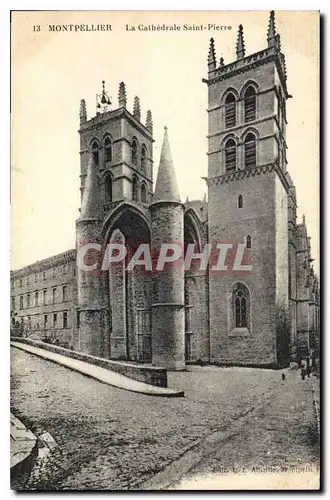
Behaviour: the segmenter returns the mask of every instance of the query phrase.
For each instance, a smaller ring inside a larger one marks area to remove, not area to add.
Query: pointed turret
[[[140,101],[138,96],[135,96],[134,101],[133,111],[133,115],[139,122],[141,118],[141,114]]]
[[[212,37],[210,40],[210,44],[208,56],[208,71],[210,72],[215,70],[216,68],[216,56],[215,51],[214,40]]]
[[[85,184],[82,202],[81,212],[79,220],[94,219],[98,219],[99,213],[99,202],[98,204],[99,196],[98,181],[97,172],[97,168],[93,154],[91,154],[87,170],[87,174]]]
[[[152,364],[172,370],[180,370],[185,368],[185,316],[184,293],[184,262],[181,257],[184,245],[184,207],[181,203],[173,165],[166,126],[165,128],[163,143],[153,202],[150,206],[151,220],[151,246],[156,264],[152,274],[153,286],[152,307]],[[164,244],[174,245],[175,250],[178,254],[175,262],[165,264],[158,267],[159,259],[164,250]]]
[[[224,66],[224,59],[222,56],[220,59],[220,64],[219,62],[220,67]]]
[[[167,130],[167,127],[164,127],[164,135],[158,172],[153,201],[153,203],[161,201],[167,201],[180,203],[181,201],[175,173],[173,165]]]
[[[237,60],[242,59],[245,57],[245,46],[243,32],[243,27],[241,24],[239,25],[237,41],[236,46],[236,50]]]
[[[146,127],[151,133],[152,135],[153,131],[153,122],[151,110],[149,110],[147,111],[146,122]]]
[[[125,84],[124,82],[120,82],[119,86],[118,99],[119,107],[127,108],[126,107],[127,100],[126,93],[126,89]]]
[[[267,33],[267,39],[268,47],[275,47],[279,50],[281,49],[280,42],[280,35],[276,33],[275,18],[275,14],[273,10],[270,13],[270,14]]]
[[[104,356],[110,354],[105,349],[104,339],[109,327],[108,307],[106,291],[106,277],[101,269],[102,261],[102,255],[97,249],[101,247],[103,241],[102,230],[102,225],[99,212],[99,196],[97,170],[93,154],[91,154],[87,170],[80,217],[76,221],[77,280],[77,313],[79,320],[79,326],[77,326],[77,339],[78,349],[87,354],[97,356]]]
[[[273,38],[274,40],[275,34],[276,36],[275,18],[275,14],[273,10],[270,13],[269,21],[268,26],[267,36],[268,46],[269,46],[273,45],[270,43]]]
[[[267,41],[268,47],[275,47],[279,50],[281,50],[281,44],[280,35],[276,34],[275,17],[275,12],[271,9],[269,16],[267,35]]]
[[[86,122],[87,120],[87,116],[86,103],[84,99],[81,99],[80,104],[79,114],[80,120],[80,124],[82,124]]]

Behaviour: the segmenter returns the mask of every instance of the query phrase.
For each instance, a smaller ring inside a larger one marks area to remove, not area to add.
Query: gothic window
[[[147,203],[147,188],[145,184],[146,183],[142,183],[141,188],[141,202],[143,203]]]
[[[48,320],[48,316],[46,315],[44,315],[44,328],[48,327],[47,326]]]
[[[138,181],[136,177],[137,176],[133,176],[132,189],[133,200],[136,201],[138,201]]]
[[[246,238],[246,248],[249,249],[252,247],[252,239],[250,235],[249,234]]]
[[[94,141],[92,144],[92,153],[94,162],[97,167],[99,164],[99,147],[97,141]]]
[[[243,208],[243,199],[242,195],[239,195],[238,198],[238,208]]]
[[[53,316],[53,327],[56,328],[57,326],[57,313],[54,313]]]
[[[65,284],[62,288],[62,297],[63,295],[62,299],[64,303],[67,299],[67,287]]]
[[[46,305],[46,298],[47,292],[45,289],[43,292],[43,305]]]
[[[244,163],[246,168],[248,168],[256,166],[256,138],[254,134],[252,133],[248,133],[244,141]]]
[[[225,101],[225,128],[229,128],[235,126],[236,124],[236,101],[234,95],[231,93],[229,93]]]
[[[23,296],[20,296],[20,310],[24,309],[23,308]]]
[[[228,139],[225,145],[225,167],[227,172],[232,171],[236,169],[236,144],[234,140],[232,139]]]
[[[256,94],[255,90],[253,86],[249,86],[246,90],[244,96],[244,116],[245,122],[247,122],[252,121],[256,119]]]
[[[134,138],[132,144],[132,161],[133,165],[137,165],[137,159],[138,149],[137,142]]]
[[[53,288],[52,291],[52,303],[55,304],[56,300],[56,288]]]
[[[104,182],[105,196],[105,203],[112,202],[112,180],[111,175],[107,175],[105,178]]]
[[[112,150],[111,139],[108,137],[107,136],[104,142],[104,154],[105,162],[111,162],[112,160]]]
[[[249,308],[249,293],[246,287],[243,284],[239,283],[235,286],[233,293],[233,308],[234,322],[235,328],[248,328]]]
[[[67,313],[65,310],[63,313],[63,328],[67,328]]]
[[[141,153],[141,170],[145,175],[146,169],[146,159],[147,153],[146,155],[146,150],[145,146],[142,146]]]
[[[30,294],[27,294],[27,308],[31,307],[30,306]]]
[[[39,299],[37,290],[35,293],[35,305],[37,308],[38,305],[38,301],[39,303],[38,299]]]

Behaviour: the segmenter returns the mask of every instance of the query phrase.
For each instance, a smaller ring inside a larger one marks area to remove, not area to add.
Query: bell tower
[[[153,125],[151,111],[147,110],[145,123],[142,123],[140,100],[135,95],[132,113],[127,110],[126,88],[123,82],[119,83],[118,100],[118,109],[112,109],[112,102],[103,80],[101,93],[96,95],[96,115],[88,120],[85,100],[80,101],[80,152],[81,206],[80,215],[76,223],[76,240],[77,254],[90,246],[96,249],[104,246],[107,242],[102,231],[105,221],[117,208],[123,202],[129,202],[137,211],[144,212],[151,203],[153,195],[153,137]],[[89,354],[100,356],[129,356],[128,336],[137,338],[132,326],[134,313],[132,305],[137,295],[140,300],[148,284],[139,282],[125,273],[123,264],[115,270],[101,270],[102,252],[95,252],[94,261],[96,268],[90,271],[84,267],[87,262],[79,260],[77,275],[78,298],[77,303],[77,324],[79,349]],[[128,246],[128,241],[117,226],[108,237]],[[137,221],[131,229],[131,244],[134,236],[147,239]],[[127,212],[125,221],[130,220]],[[128,313],[128,302],[131,308]]]
[[[153,191],[153,124],[151,110],[147,111],[145,120],[143,123],[139,97],[135,95],[132,114],[127,108],[126,88],[123,81],[119,84],[117,109],[112,109],[112,101],[105,87],[105,83],[103,80],[101,93],[96,95],[96,114],[88,120],[85,100],[80,101],[80,151],[81,165],[80,169],[81,187],[81,200],[84,190],[90,153],[93,155],[95,167],[97,169],[100,198],[100,209],[104,214],[112,208],[114,203],[124,201],[132,201],[147,205],[151,203]]]
[[[288,304],[288,219],[287,196],[289,188],[286,172],[286,101],[290,96],[287,89],[285,57],[281,50],[280,35],[276,33],[275,16],[273,10],[269,17],[265,49],[247,56],[243,25],[239,25],[236,44],[236,59],[226,64],[223,58],[217,63],[215,43],[211,38],[208,56],[208,78],[203,80],[208,85],[208,157],[209,241],[214,245],[220,242],[232,244],[233,253],[238,244],[245,244],[244,262],[248,262],[252,269],[244,272],[232,268],[225,273],[210,271],[210,336],[212,360],[217,362],[274,365],[280,362],[277,314],[280,309],[286,309]]]

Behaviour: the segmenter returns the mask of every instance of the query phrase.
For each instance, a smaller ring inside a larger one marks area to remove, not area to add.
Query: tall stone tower
[[[253,268],[249,271],[240,271],[237,267],[226,272],[210,270],[209,280],[210,294],[210,327],[211,361],[265,365],[276,364],[285,356],[288,340],[285,333],[288,302],[288,208],[287,203],[289,186],[286,174],[286,101],[289,97],[284,56],[281,51],[280,35],[276,33],[274,12],[271,12],[267,32],[267,46],[257,53],[246,55],[243,26],[239,26],[236,47],[236,60],[226,64],[221,56],[219,65],[216,58],[214,41],[211,39],[208,57],[208,78],[204,80],[208,87],[208,156],[209,242],[214,244],[221,242],[232,244],[234,249],[240,244],[245,244],[244,259]]]
[[[152,364],[174,370],[184,369],[185,364],[185,331],[184,300],[184,263],[182,259],[171,263],[165,264],[164,269],[153,269],[152,335]],[[163,244],[175,244],[181,246],[183,251],[184,237],[184,222],[183,218],[184,208],[181,202],[171,155],[167,130],[165,126],[164,136],[153,202],[150,207],[151,213],[151,245],[152,251],[157,260]]]
[[[109,204],[125,200],[146,203],[150,203],[152,195],[153,170],[152,165],[153,126],[151,112],[147,111],[145,124],[141,120],[141,111],[139,98],[135,95],[132,113],[128,111],[127,106],[126,88],[124,82],[119,83],[118,100],[118,108],[111,109],[112,104],[105,87],[104,81],[101,93],[97,97],[96,115],[87,121],[86,102],[81,100],[80,109],[80,129],[81,189],[83,193],[87,171],[90,152],[93,154],[100,184],[100,210],[105,211],[109,209]]]
[[[103,80],[101,93],[96,96],[96,114],[88,120],[85,100],[80,102],[80,170],[82,207],[80,216],[76,223],[77,251],[86,244],[101,245],[101,251],[97,255],[98,263],[102,261],[104,249],[111,239],[134,248],[134,238],[140,236],[141,231],[137,221],[132,219],[132,214],[126,210],[127,206],[133,207],[137,213],[144,213],[152,200],[153,192],[153,180],[152,139],[153,127],[151,111],[147,111],[145,124],[141,120],[141,110],[139,98],[135,95],[132,113],[126,109],[127,101],[125,83],[119,83],[118,109],[111,109],[112,104]],[[132,305],[133,299],[128,294],[128,281],[132,282],[133,278],[125,273],[125,262],[119,264],[116,270],[90,270],[78,269],[77,337],[75,343],[77,347],[84,352],[98,356],[128,357],[129,334],[127,324],[134,324],[134,311],[128,311],[128,307]],[[94,259],[89,255],[88,260]]]

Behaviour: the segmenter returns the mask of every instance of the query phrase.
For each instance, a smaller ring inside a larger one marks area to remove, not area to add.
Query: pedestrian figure
[[[302,380],[306,380],[305,379],[307,368],[307,363],[305,358],[302,358],[301,363],[301,376]]]
[[[316,353],[315,349],[312,349],[311,352],[311,373],[314,374],[315,374],[316,370]]]
[[[301,356],[299,352],[296,354],[296,359],[298,367],[298,369],[301,368]]]
[[[282,378],[283,382],[285,379],[285,375],[286,374],[282,373]]]
[[[311,357],[307,356],[306,361],[306,373],[308,377],[309,379],[310,377],[311,369],[311,365],[310,358]]]

